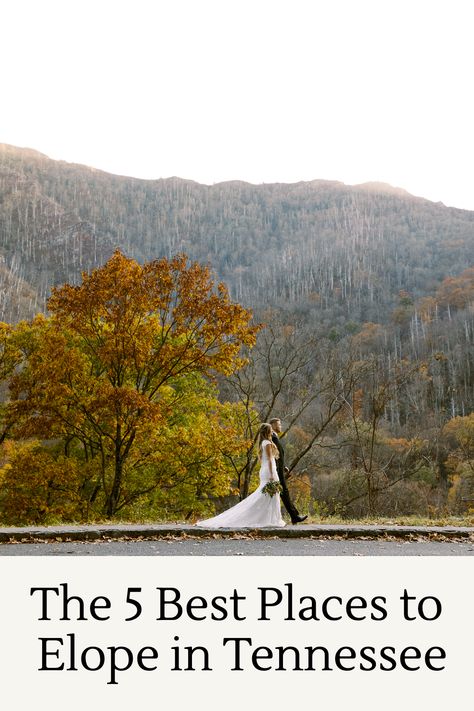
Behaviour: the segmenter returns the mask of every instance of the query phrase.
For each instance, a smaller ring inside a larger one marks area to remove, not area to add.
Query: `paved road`
[[[11,556],[25,555],[42,556],[82,555],[123,556],[135,555],[140,556],[181,556],[185,555],[198,556],[259,555],[270,556],[376,556],[474,556],[474,542],[441,541],[359,540],[270,539],[269,540],[225,539],[187,539],[165,540],[78,542],[23,544],[0,544],[0,555]]]

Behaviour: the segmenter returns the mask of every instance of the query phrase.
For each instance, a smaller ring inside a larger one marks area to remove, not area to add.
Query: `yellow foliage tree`
[[[225,285],[214,285],[208,269],[196,263],[189,264],[183,255],[142,265],[118,252],[104,266],[84,276],[79,286],[66,285],[53,290],[48,306],[52,314],[50,318],[39,316],[30,324],[20,324],[12,336],[14,345],[25,355],[25,365],[12,377],[9,413],[15,421],[15,437],[38,437],[63,441],[65,455],[80,455],[85,463],[95,461],[97,477],[88,483],[90,501],[103,500],[103,512],[107,517],[164,483],[159,473],[165,470],[163,455],[180,451],[177,442],[183,442],[187,457],[190,451],[202,458],[206,439],[195,434],[189,443],[179,426],[169,427],[178,408],[182,414],[187,399],[193,431],[209,432],[214,425],[219,431],[221,411],[216,399],[208,392],[206,427],[194,428],[193,409],[197,412],[192,378],[204,378],[217,372],[228,374],[241,365],[240,347],[253,345],[258,327],[250,325],[251,312],[230,301]],[[174,469],[177,478],[186,479],[189,469],[184,463]],[[204,425],[201,407],[198,420]],[[196,379],[194,383],[198,390],[202,386]]]
[[[85,474],[84,470],[79,461],[61,455],[56,457],[37,442],[19,443],[8,441],[3,444],[3,456],[7,462],[0,470],[0,518],[9,524],[50,523],[59,520],[70,520],[80,515],[81,503],[81,487]]]

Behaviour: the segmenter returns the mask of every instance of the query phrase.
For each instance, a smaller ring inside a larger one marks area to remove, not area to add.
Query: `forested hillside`
[[[233,297],[246,305],[287,304],[310,311],[330,327],[350,319],[358,322],[387,320],[398,303],[400,289],[406,291],[413,300],[433,293],[446,276],[455,276],[470,265],[474,251],[474,213],[439,205],[379,183],[352,187],[337,182],[319,181],[291,184],[253,185],[237,181],[208,186],[176,178],[152,181],[114,176],[87,167],[50,160],[36,151],[0,146],[0,245],[3,261],[2,280],[7,292],[2,303],[4,319],[18,318],[41,308],[52,284],[78,280],[81,271],[103,263],[116,246],[140,261],[184,252],[194,259],[209,263],[227,284]]]
[[[474,326],[474,212],[445,207],[384,184],[372,183],[353,187],[332,181],[253,185],[237,181],[208,186],[177,178],[142,180],[112,175],[86,167],[52,160],[32,150],[0,145],[0,321],[14,323],[44,310],[53,285],[80,283],[82,272],[104,264],[117,248],[140,263],[185,252],[191,259],[208,264],[227,285],[232,299],[251,309],[265,324],[245,370],[220,383],[222,398],[239,401],[247,414],[242,421],[242,437],[253,441],[256,422],[278,412],[286,421],[291,468],[305,475],[294,482],[296,496],[322,501],[330,512],[465,510],[473,496]],[[245,496],[256,465],[251,447],[244,458],[234,463],[238,490]],[[397,506],[390,500],[396,491]]]

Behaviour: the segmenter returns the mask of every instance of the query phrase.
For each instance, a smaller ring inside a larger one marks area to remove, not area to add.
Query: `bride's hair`
[[[272,440],[272,426],[268,423],[262,423],[259,430],[258,445],[258,458],[261,459],[262,453],[262,442],[267,439],[271,444],[272,450],[272,454],[276,460],[279,456],[278,449]]]

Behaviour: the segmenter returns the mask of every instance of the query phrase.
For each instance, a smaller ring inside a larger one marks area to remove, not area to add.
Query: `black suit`
[[[291,518],[292,523],[296,523],[299,516],[298,511],[295,506],[291,501],[286,481],[285,475],[284,452],[280,439],[276,433],[272,433],[272,440],[279,452],[279,457],[276,461],[276,467],[282,489],[281,498],[285,507]]]

